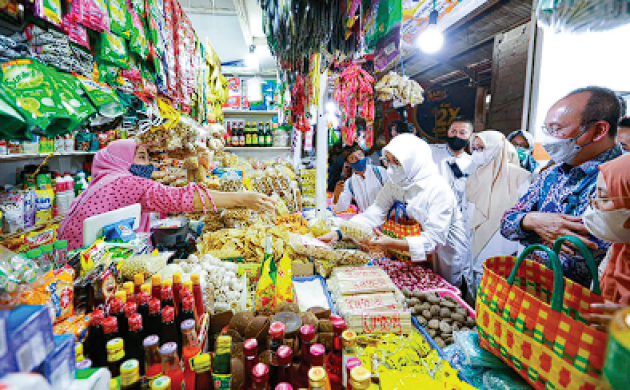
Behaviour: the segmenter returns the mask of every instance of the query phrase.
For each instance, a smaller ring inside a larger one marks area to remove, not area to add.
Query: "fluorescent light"
[[[426,53],[430,54],[439,51],[442,47],[444,42],[444,38],[442,32],[438,29],[437,24],[438,17],[438,13],[435,9],[431,12],[430,17],[429,24],[426,29],[422,32],[418,38],[417,43],[421,50]]]

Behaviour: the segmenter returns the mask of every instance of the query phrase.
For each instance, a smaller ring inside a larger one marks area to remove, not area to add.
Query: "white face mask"
[[[493,157],[489,152],[488,150],[483,150],[485,151],[474,151],[472,154],[472,158],[474,163],[478,166],[483,166],[487,164],[491,161]]]
[[[387,168],[387,172],[389,177],[392,181],[395,184],[399,185],[403,185],[406,183],[407,179],[405,172],[403,167],[399,165],[390,164]]]
[[[564,139],[548,136],[543,140],[543,147],[550,156],[553,161],[557,163],[571,163],[579,152],[586,146],[593,142],[592,141],[583,146],[577,145],[577,139],[583,135],[589,128],[585,128],[580,134],[575,137],[567,139]]]
[[[624,224],[630,217],[630,210],[626,209],[617,209],[610,211],[604,211],[589,207],[585,211],[582,217],[585,226],[592,235],[603,240],[615,243],[630,243],[630,229],[624,228]]]

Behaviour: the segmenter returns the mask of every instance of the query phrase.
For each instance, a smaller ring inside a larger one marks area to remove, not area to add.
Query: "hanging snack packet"
[[[99,82],[114,86],[121,84],[119,80],[120,74],[120,68],[114,65],[103,63],[98,64],[99,76]]]
[[[146,7],[145,0],[130,0],[131,5],[138,16],[144,20],[144,18],[145,20],[147,15],[146,11]]]
[[[297,298],[292,280],[292,269],[291,260],[285,251],[280,261],[278,267],[275,292],[276,304],[280,304],[284,302],[291,303],[297,303]]]
[[[80,83],[76,77],[72,75],[63,73],[57,73],[55,80],[56,84],[60,86],[58,90],[59,96],[66,113],[70,118],[72,122],[70,127],[65,129],[52,126],[46,130],[50,137],[55,137],[66,133],[72,131],[81,126],[92,116],[97,112],[94,108],[84,96],[85,94]]]
[[[129,67],[128,62],[128,54],[126,44],[124,39],[114,34],[103,33],[99,42],[97,52],[97,57],[103,61],[125,69]]]
[[[275,262],[273,256],[273,244],[271,236],[267,236],[265,240],[265,250],[264,259],[260,274],[255,297],[256,311],[264,311],[266,310],[273,311],[276,305],[276,289],[277,271]]]
[[[74,270],[69,266],[65,266],[53,271],[49,271],[44,277],[42,287],[47,293],[49,295],[54,312],[54,323],[59,322],[73,315],[74,313],[74,308],[73,304],[74,292],[73,282],[74,278]]]
[[[129,50],[137,55],[144,60],[148,55],[148,45],[144,25],[141,19],[135,10],[131,10],[132,30],[132,35],[129,44]]]
[[[131,39],[131,21],[127,7],[127,2],[124,0],[108,0],[109,9],[109,13],[111,20],[111,31],[115,34],[126,39]]]
[[[4,139],[23,140],[32,138],[32,134],[28,132],[25,120],[13,107],[6,103],[4,99],[0,97],[0,120],[3,125],[0,128],[0,138]]]
[[[62,24],[62,9],[60,0],[35,0],[34,14],[35,16],[48,22],[60,28]]]
[[[87,78],[79,75],[75,75],[77,79],[80,83],[83,90],[87,95],[92,104],[97,108],[100,115],[110,118],[115,118],[124,114],[124,108],[117,94],[108,85]]]

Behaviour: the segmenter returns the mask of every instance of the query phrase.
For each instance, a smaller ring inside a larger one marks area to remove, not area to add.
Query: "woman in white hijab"
[[[390,238],[379,233],[377,238],[367,244],[381,249],[408,252],[413,262],[427,261],[429,255],[435,254],[434,269],[454,285],[461,286],[463,278],[470,270],[469,244],[461,213],[454,194],[445,179],[440,175],[431,155],[431,150],[427,143],[412,134],[403,134],[396,137],[382,151],[387,160],[389,180],[379,193],[374,203],[362,214],[351,219],[351,221],[373,228],[380,228],[386,221],[388,212],[396,201],[401,201],[405,206],[408,215],[421,225],[422,231],[420,235],[398,239]],[[342,238],[341,232],[333,232],[319,239],[330,243]]]
[[[498,231],[504,211],[513,206],[528,187],[531,173],[520,167],[517,154],[514,148],[502,133],[492,130],[474,134],[471,141],[472,157],[474,162],[479,168],[468,178],[466,192],[469,204],[466,212],[471,225],[472,235],[473,260],[472,267],[473,274],[469,284],[472,288],[473,296],[481,276],[483,260],[493,256],[510,255],[519,250],[517,242],[509,241],[502,237]]]

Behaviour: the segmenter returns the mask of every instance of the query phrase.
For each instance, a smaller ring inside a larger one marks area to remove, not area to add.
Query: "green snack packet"
[[[132,34],[131,38],[129,42],[129,50],[137,55],[144,60],[147,58],[149,50],[148,47],[148,43],[145,30],[144,25],[142,21],[135,11],[131,14],[132,22]]]
[[[131,4],[133,8],[142,19],[145,19],[147,15],[146,10],[145,4],[145,0],[130,0]]]
[[[114,65],[106,63],[98,63],[99,78],[98,82],[104,83],[110,85],[118,85],[118,80],[120,73],[120,68]]]
[[[2,124],[0,127],[0,139],[26,140],[32,138],[32,134],[27,130],[27,126],[25,121],[21,114],[17,111],[1,98],[0,99],[0,120]]]
[[[70,117],[71,123],[70,128],[60,128],[56,126],[50,126],[46,132],[49,137],[53,138],[59,135],[65,134],[69,131],[73,131],[84,124],[88,119],[96,113],[96,111],[89,101],[84,97],[85,93],[82,88],[81,84],[75,76],[59,72],[55,72],[53,80],[58,86],[58,94],[66,115]]]
[[[110,118],[114,118],[124,114],[124,108],[118,96],[108,85],[77,75],[77,79],[81,85],[82,88],[94,106],[97,108],[100,115]]]
[[[125,69],[128,69],[128,53],[125,40],[114,34],[103,33],[99,42],[97,55],[101,60]]]
[[[127,8],[127,4],[125,0],[109,0],[108,3],[111,22],[111,31],[115,34],[126,39],[131,39],[131,20],[130,15]]]

